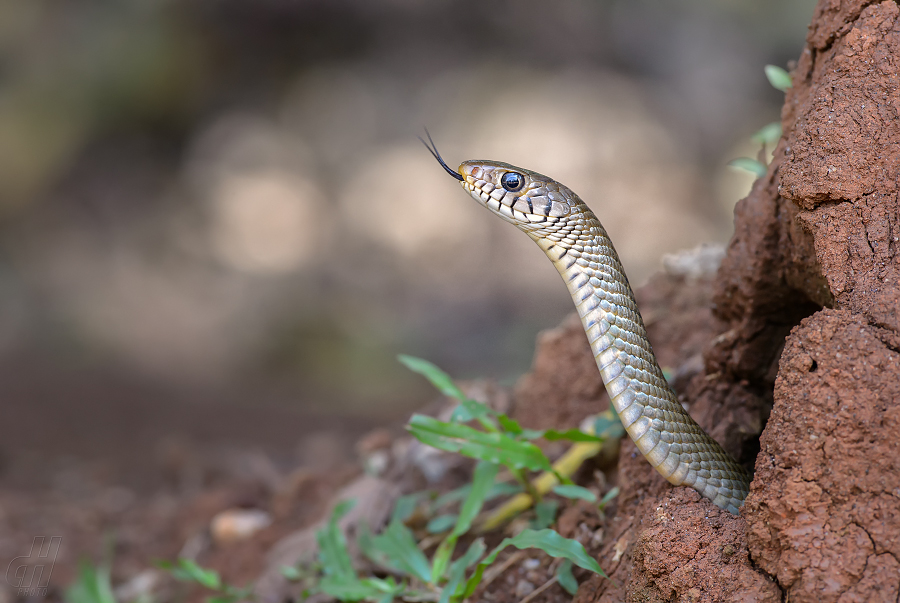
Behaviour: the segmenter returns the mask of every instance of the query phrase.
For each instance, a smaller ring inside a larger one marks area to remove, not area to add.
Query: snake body
[[[524,231],[548,256],[564,280],[575,304],[609,397],[627,432],[645,458],[671,484],[690,486],[719,507],[736,515],[749,491],[750,475],[690,417],[667,382],[652,350],[633,292],[609,236],[595,215],[579,197],[567,187],[541,174],[500,162],[475,160],[463,162],[455,173],[433,149],[433,154],[475,200],[497,215]]]

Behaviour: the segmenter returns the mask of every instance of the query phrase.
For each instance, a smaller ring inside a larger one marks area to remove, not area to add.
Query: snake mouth
[[[542,222],[546,220],[546,216],[535,214],[532,199],[523,195],[515,195],[484,180],[478,179],[466,174],[461,184],[472,197],[479,201],[490,210],[508,221],[518,225]],[[460,170],[464,175],[467,171],[461,166]]]

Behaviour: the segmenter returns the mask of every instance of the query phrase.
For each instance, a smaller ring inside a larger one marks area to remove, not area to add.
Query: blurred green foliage
[[[63,4],[49,0],[0,3],[0,63],[3,83],[0,96],[0,212],[23,203],[59,175],[88,141],[118,128],[171,126],[173,122],[184,121],[194,110],[204,83],[207,58],[203,45],[165,3],[124,2],[108,3],[78,1]]]

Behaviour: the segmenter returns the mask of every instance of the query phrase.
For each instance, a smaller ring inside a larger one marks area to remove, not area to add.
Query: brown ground
[[[592,509],[573,504],[561,512],[560,531],[585,543],[612,579],[584,576],[576,601],[781,601],[804,602],[897,601],[900,593],[900,469],[895,442],[900,423],[900,216],[897,185],[900,174],[900,10],[895,2],[821,0],[781,115],[784,134],[767,173],[735,210],[735,234],[716,278],[660,275],[637,293],[660,364],[674,372],[675,386],[697,420],[755,473],[749,499],[737,518],[721,511],[686,488],[672,488],[624,441],[615,467],[599,464],[579,479],[604,491],[617,484],[622,490],[602,521]],[[106,505],[82,509],[68,500],[41,500],[13,523],[25,534],[34,532],[37,517],[58,517],[59,529],[90,530],[114,520],[125,536],[160,525],[157,544],[144,550],[125,547],[118,551],[116,581],[132,579],[155,556],[174,556],[188,547],[202,564],[220,568],[232,582],[260,578],[260,598],[275,602],[289,590],[274,570],[280,564],[311,554],[310,530],[331,502],[350,491],[366,501],[348,524],[362,516],[377,525],[397,494],[424,486],[423,472],[439,469],[441,489],[464,480],[468,465],[443,456],[425,459],[414,443],[375,432],[360,444],[361,457],[388,460],[380,478],[364,477],[347,461],[263,479],[225,481],[221,487],[177,500],[154,498],[125,504],[108,493]],[[533,372],[520,380],[512,395],[481,385],[480,397],[506,409],[529,427],[569,427],[608,404],[581,328],[573,318],[540,337]],[[276,522],[247,542],[229,545],[210,539],[207,524],[214,513],[233,506],[267,509]],[[519,557],[478,596],[480,600],[519,601],[550,576],[546,562],[526,563],[527,555]],[[559,586],[552,586],[534,601],[567,600]],[[71,577],[71,556],[58,571]]]

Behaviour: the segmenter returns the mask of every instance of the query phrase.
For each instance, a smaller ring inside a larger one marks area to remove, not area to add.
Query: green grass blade
[[[553,530],[524,530],[520,534],[508,540],[508,544],[520,549],[531,548],[538,548],[553,557],[568,559],[576,565],[605,577],[605,573],[594,558],[588,555],[581,543],[576,540],[565,538]]]
[[[529,442],[517,441],[501,433],[486,433],[465,425],[445,423],[431,417],[415,414],[406,428],[424,444],[447,451],[455,452],[484,461],[506,465],[517,469],[524,468],[535,471],[552,471],[551,464],[540,448]]]
[[[384,579],[373,577],[367,578],[361,579],[360,582],[366,586],[370,587],[379,592],[392,594],[397,593],[403,590],[403,585],[398,584],[391,576]]]
[[[456,525],[458,515],[454,514],[443,514],[433,518],[427,523],[426,530],[431,534],[439,534],[448,531]]]
[[[454,562],[450,567],[447,584],[443,588],[439,603],[447,603],[451,597],[456,595],[458,590],[462,587],[466,569],[475,564],[484,552],[486,548],[483,538],[477,538],[470,546],[466,553]]]
[[[602,442],[603,438],[583,432],[577,429],[571,429],[564,431],[559,431],[551,429],[546,431],[543,436],[546,440],[551,441],[564,440],[574,442]]]
[[[532,529],[542,529],[549,528],[555,522],[559,504],[556,500],[542,500],[534,505],[534,509],[536,517],[531,523]]]
[[[578,587],[578,583],[572,572],[572,563],[569,559],[565,559],[558,568],[556,574],[557,580],[561,587],[569,594],[573,596],[576,594]]]
[[[460,570],[464,571],[476,563],[486,549],[486,546],[483,538],[479,538],[472,542],[472,543],[465,553],[451,565],[451,573]]]
[[[461,401],[467,399],[463,393],[455,384],[448,374],[429,361],[415,357],[402,354],[398,356],[398,360],[408,368],[413,371],[423,376],[430,381],[432,385],[442,393],[447,396],[455,398]]]
[[[490,417],[497,414],[486,405],[480,402],[466,398],[463,398],[454,410],[449,421],[456,423],[465,423],[474,419],[479,421],[483,425],[493,430],[497,429],[496,424]]]
[[[460,403],[454,410],[451,416],[451,422],[464,423],[476,419],[487,429],[491,431],[497,431],[496,423],[489,416],[497,414],[485,404],[469,399],[465,395],[454,382],[450,376],[432,363],[423,359],[401,354],[397,359],[411,370],[426,377],[433,386],[446,396],[456,398]]]
[[[318,583],[318,590],[341,601],[358,601],[369,598],[381,597],[382,591],[371,584],[353,577],[326,576]]]
[[[471,484],[466,485],[455,489],[437,498],[432,504],[432,509],[436,511],[452,503],[461,501],[465,499],[471,489]],[[488,501],[501,496],[508,496],[520,493],[524,490],[520,484],[499,482],[493,485],[486,496],[484,501]]]
[[[618,495],[620,491],[618,486],[615,486],[604,495],[598,504],[599,508],[602,510],[607,506],[610,501]]]
[[[752,136],[752,140],[760,144],[773,144],[778,142],[782,135],[782,128],[780,122],[773,122],[763,127]]]
[[[757,160],[745,157],[741,157],[730,161],[728,166],[747,171],[753,174],[758,178],[765,176],[767,172],[767,168],[764,164]]]
[[[506,538],[486,557],[477,565],[475,571],[467,582],[461,598],[465,599],[472,595],[483,577],[484,570],[495,561],[500,552],[508,546],[513,546],[520,549],[531,548],[538,548],[553,557],[568,559],[578,566],[606,577],[606,575],[595,559],[589,556],[578,541],[564,538],[556,532],[548,529],[542,530],[532,530],[526,529],[513,538]]]
[[[78,575],[74,583],[66,589],[65,599],[66,603],[116,603],[112,588],[109,568],[103,565],[94,566],[87,562],[81,562],[79,566]]]
[[[770,84],[775,88],[783,92],[785,92],[792,87],[792,83],[791,78],[787,71],[780,67],[772,65],[766,65],[764,69],[765,74]]]
[[[356,579],[354,570],[343,533],[338,525],[339,520],[357,503],[355,499],[339,502],[335,507],[329,520],[325,527],[316,532],[316,536],[319,546],[319,559],[325,575],[339,578]]]
[[[437,548],[433,557],[430,582],[435,585],[443,578],[448,568],[458,537],[451,534],[446,537]]]
[[[378,548],[375,542],[375,537],[372,533],[370,528],[366,522],[360,522],[358,529],[358,534],[357,543],[363,555],[377,565],[388,566],[390,563],[386,554]]]
[[[523,433],[523,429],[517,421],[504,414],[498,414],[498,419],[502,428],[508,433],[514,435],[520,435]]]
[[[413,514],[420,499],[423,497],[424,493],[420,492],[400,497],[395,504],[390,521],[405,521]]]
[[[575,442],[598,442],[603,440],[601,438],[581,431],[575,428],[564,431],[559,431],[554,429],[544,430],[539,430],[523,429],[520,424],[516,421],[503,414],[497,416],[501,426],[508,434],[519,437],[519,439],[531,440],[543,437],[549,441],[565,440]]]
[[[585,488],[575,485],[560,485],[553,488],[553,492],[558,495],[571,499],[578,499],[585,500],[589,502],[597,502],[597,496],[591,491]]]
[[[432,511],[434,512],[444,507],[463,500],[467,497],[471,487],[470,483],[452,490],[440,496],[434,500],[431,506]]]
[[[531,440],[538,439],[544,437],[546,431],[542,430],[523,429],[521,434],[518,435],[518,439]]]
[[[474,519],[480,511],[497,474],[500,466],[494,463],[482,462],[476,466],[473,474],[472,487],[460,510],[459,517],[452,533],[455,536],[460,536],[468,532]]]
[[[474,519],[480,511],[486,498],[494,484],[494,480],[499,469],[499,465],[491,463],[481,462],[475,468],[471,485],[467,496],[461,507],[457,521],[452,532],[441,544],[435,554],[433,565],[431,569],[431,582],[436,583],[444,574],[454,549],[458,537],[468,532]]]
[[[214,590],[218,590],[221,586],[221,579],[218,573],[214,570],[202,568],[194,560],[185,558],[180,558],[172,572],[173,576],[177,579],[195,582],[207,588]]]
[[[522,485],[517,483],[500,482],[493,485],[485,498],[485,502],[501,496],[509,496],[521,493],[524,489]]]
[[[373,539],[373,545],[377,550],[382,552],[387,556],[390,566],[406,574],[417,578],[424,582],[429,582],[431,578],[432,568],[426,557],[418,547],[411,531],[400,522],[392,522],[383,533]]]
[[[299,580],[303,577],[303,573],[297,567],[293,566],[289,566],[283,565],[279,570],[282,576],[288,580],[294,582]]]

